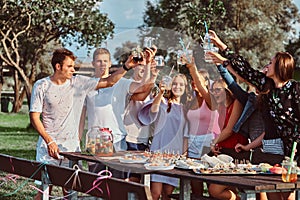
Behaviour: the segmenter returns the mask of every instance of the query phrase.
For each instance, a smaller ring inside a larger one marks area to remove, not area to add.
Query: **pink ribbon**
[[[74,165],[73,168],[73,169],[77,169],[76,170],[67,181],[64,185],[67,185],[70,181],[72,178],[73,177],[74,177],[72,185],[72,189],[76,187],[78,181],[79,187],[81,187],[81,183],[80,179],[78,175],[78,172],[81,171],[78,165]]]
[[[102,194],[103,194],[103,190],[97,186],[101,185],[103,180],[106,179],[110,178],[112,177],[112,173],[108,170],[103,170],[98,173],[98,175],[99,177],[94,180],[93,183],[93,187],[85,193],[87,194],[93,190],[96,189]],[[109,188],[107,183],[106,182],[106,187],[108,195],[108,197],[110,197],[110,193]],[[104,173],[108,173],[108,175],[103,175]]]
[[[65,199],[69,196],[70,196],[75,193],[77,192],[75,190],[73,193],[60,197],[54,196],[47,194],[45,195],[48,197],[54,199],[52,200],[61,199]],[[31,185],[29,185],[30,187],[34,189],[43,194],[45,194],[45,192],[44,191],[40,189],[35,186]]]
[[[7,174],[5,177],[0,179],[0,180],[4,182],[1,184],[0,185],[0,186],[3,185],[3,184],[9,182],[7,181],[12,181],[16,184],[17,183],[16,180],[20,177],[17,175],[11,174]]]
[[[13,161],[12,163],[12,157],[10,157],[10,161],[12,170],[12,172],[16,171],[14,169]]]

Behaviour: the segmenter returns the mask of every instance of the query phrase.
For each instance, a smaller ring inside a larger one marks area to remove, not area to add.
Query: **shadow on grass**
[[[26,128],[14,127],[6,127],[0,126],[0,132],[17,132],[17,131],[21,132],[25,132],[30,131]]]
[[[16,136],[14,137],[19,136],[23,137],[26,136],[31,136],[29,137],[33,136],[37,136],[39,135],[35,132],[29,133],[31,132],[27,133],[29,132],[17,132],[13,131],[11,132],[3,133],[3,131],[0,135],[1,136]]]
[[[3,154],[4,154],[15,157],[22,158],[30,160],[35,160],[35,150],[21,150],[5,149],[0,149],[0,153]]]

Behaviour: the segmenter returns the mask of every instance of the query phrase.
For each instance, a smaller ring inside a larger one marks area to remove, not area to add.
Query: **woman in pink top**
[[[210,150],[210,143],[220,132],[220,128],[218,124],[218,120],[219,116],[217,110],[212,110],[209,102],[208,104],[197,88],[194,82],[192,82],[192,86],[194,90],[195,96],[192,100],[189,105],[189,109],[187,113],[187,117],[189,124],[189,131],[190,135],[189,142],[188,156],[194,158],[199,158],[205,153],[203,147],[208,147],[208,150]],[[205,81],[204,84],[208,91],[209,85],[209,78],[208,74],[206,70],[202,69],[203,70],[199,70],[199,75],[203,77]]]
[[[188,157],[195,158],[200,158],[204,154],[210,152],[210,143],[220,132],[218,121],[219,115],[217,110],[211,110],[211,102],[207,102],[207,97],[205,100],[205,92],[204,96],[200,93],[196,83],[194,83],[198,81],[192,81],[192,87],[194,91],[194,98],[190,102],[188,106],[187,118],[189,125],[189,136]],[[203,86],[209,91],[209,75],[207,71],[203,69],[200,69],[197,76],[194,74],[193,78],[201,77],[199,79],[203,84]],[[193,194],[203,196],[203,182],[199,181],[191,181],[191,186]]]

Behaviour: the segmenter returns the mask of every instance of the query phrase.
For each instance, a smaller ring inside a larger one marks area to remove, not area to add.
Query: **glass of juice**
[[[282,163],[282,181],[285,182],[291,182],[293,183],[297,181],[297,162],[295,161],[290,162],[289,160],[284,160]]]

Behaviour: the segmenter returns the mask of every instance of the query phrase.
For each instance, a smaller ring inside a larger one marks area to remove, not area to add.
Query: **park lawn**
[[[38,134],[32,129],[28,128],[30,122],[28,113],[11,113],[13,114],[0,113],[0,153],[32,160],[35,160],[35,153],[36,143],[38,138]]]
[[[24,112],[16,113],[8,113],[10,114],[0,112],[0,153],[22,158],[30,160],[35,160],[35,152],[38,135],[36,131],[32,128],[28,128],[30,122],[28,113]],[[8,174],[0,171],[0,199],[7,200],[22,200],[33,199],[37,191],[30,187],[30,185],[35,185],[33,181],[29,179],[22,177],[18,177],[16,183],[5,178]],[[61,190],[55,186],[53,189],[54,193],[53,194],[58,196],[62,196]]]
[[[38,138],[38,133],[30,126],[30,121],[28,112],[12,113],[8,113],[10,114],[0,112],[0,153],[30,160],[35,160],[36,145]],[[33,199],[37,192],[37,191],[30,186],[36,186],[33,180],[23,177],[18,177],[15,184],[13,181],[8,181],[7,177],[9,174],[0,171],[0,200],[29,200]],[[54,186],[53,188],[52,195],[58,198],[63,196],[63,194],[60,187]],[[84,169],[87,169],[87,163],[83,163]],[[79,196],[89,196],[84,194],[79,193]]]
[[[31,160],[35,160],[35,148],[38,136],[34,130],[26,129],[29,125],[29,115],[26,113],[13,113],[9,114],[5,113],[0,113],[0,153]],[[33,184],[33,181],[19,176],[15,184],[13,181],[8,181],[5,178],[8,174],[1,172],[0,175],[0,199],[32,199],[37,192],[29,187],[29,184]],[[16,192],[17,189],[21,189],[20,190]],[[21,186],[24,185],[24,187]]]

